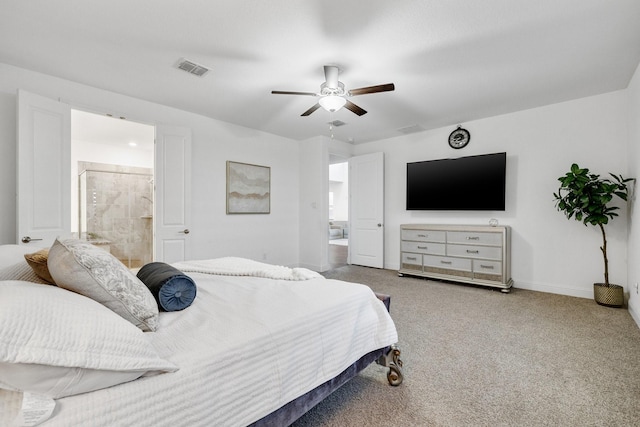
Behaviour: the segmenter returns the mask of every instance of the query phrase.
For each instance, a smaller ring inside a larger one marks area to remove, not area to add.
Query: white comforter
[[[296,281],[234,276],[219,276],[203,273],[188,273],[198,283],[198,295],[192,306],[183,311],[160,314],[160,326],[157,332],[147,335],[162,356],[179,366],[180,371],[141,379],[106,389],[58,400],[54,415],[42,426],[243,426],[257,420],[335,376],[364,354],[397,342],[395,326],[384,306],[367,286],[320,278]]]
[[[305,268],[291,268],[283,266],[267,264],[245,258],[233,257],[224,257],[212,259],[186,261],[173,264],[174,267],[186,273],[194,272],[210,274],[234,276],[248,276],[284,280],[305,280],[322,277],[319,273]]]

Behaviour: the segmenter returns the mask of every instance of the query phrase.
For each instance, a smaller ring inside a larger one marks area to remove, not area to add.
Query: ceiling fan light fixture
[[[326,111],[333,112],[337,111],[341,108],[346,104],[346,99],[340,96],[334,95],[328,95],[319,99],[319,103]]]

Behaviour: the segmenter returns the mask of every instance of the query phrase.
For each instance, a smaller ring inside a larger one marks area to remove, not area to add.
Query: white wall
[[[0,205],[0,244],[5,243],[16,243],[16,232],[16,151],[16,98],[14,93],[5,93],[0,89],[0,198],[3,202]]]
[[[218,121],[184,111],[90,87],[0,63],[0,190],[0,198],[4,201],[0,206],[0,243],[15,243],[16,133],[16,92],[19,88],[70,104],[74,108],[126,117],[130,120],[144,123],[182,126],[192,128],[192,162],[193,223],[190,227],[194,257],[241,256],[286,265],[297,265],[299,261],[299,142]],[[226,215],[226,160],[237,161],[271,167],[271,215]]]
[[[573,162],[602,174],[609,172],[627,174],[627,143],[625,91],[621,91],[462,124],[471,132],[471,142],[462,150],[451,149],[447,142],[448,135],[456,127],[448,127],[355,146],[354,155],[380,151],[385,152],[385,268],[399,269],[399,225],[406,223],[488,224],[490,218],[497,218],[500,224],[512,226],[512,275],[515,287],[592,298],[592,283],[603,280],[603,264],[600,250],[601,238],[598,228],[587,227],[576,221],[569,222],[555,208],[552,194],[558,187],[557,178],[565,173]],[[406,162],[491,153],[507,151],[506,212],[434,212],[405,210]],[[611,282],[627,286],[627,230],[624,209],[623,214],[607,228]]]
[[[629,299],[628,304],[629,310],[636,323],[640,326],[640,291],[637,287],[640,283],[640,212],[637,205],[637,181],[630,205],[630,214],[628,244],[628,285]],[[639,147],[640,141],[640,66],[639,66],[628,88],[628,100],[626,116],[628,121],[628,176],[640,179],[640,151]]]
[[[300,266],[323,272],[329,268],[328,259],[328,215],[329,162],[328,139],[321,136],[300,142],[300,260]]]

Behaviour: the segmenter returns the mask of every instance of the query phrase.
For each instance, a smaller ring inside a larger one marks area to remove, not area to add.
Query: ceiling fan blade
[[[352,96],[382,92],[391,91],[395,90],[395,87],[393,83],[389,83],[387,84],[379,85],[354,89],[349,90],[349,95]]]
[[[314,96],[318,96],[316,93],[308,92],[285,91],[273,91],[270,93],[274,94],[293,95],[297,95]]]
[[[308,116],[318,109],[319,107],[320,109],[320,105],[321,104],[317,103],[315,105],[310,108],[302,114],[300,115],[303,116]]]
[[[326,87],[332,89],[338,89],[338,77],[339,71],[338,67],[334,66],[329,66],[325,65],[324,68]]]
[[[358,106],[351,102],[352,101],[347,100],[344,106],[346,108],[359,116],[361,116],[367,113],[367,111]]]

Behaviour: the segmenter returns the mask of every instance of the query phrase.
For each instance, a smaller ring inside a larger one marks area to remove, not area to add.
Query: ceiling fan
[[[392,91],[396,88],[393,83],[379,85],[347,90],[342,82],[338,81],[339,70],[337,66],[324,65],[325,82],[321,84],[319,93],[307,92],[285,91],[279,91],[275,90],[270,93],[274,94],[295,95],[300,95],[320,97],[317,103],[300,115],[303,116],[308,116],[322,106],[326,110],[332,112],[337,111],[344,106],[346,108],[359,116],[366,114],[368,112],[345,98],[348,97],[381,92]]]

